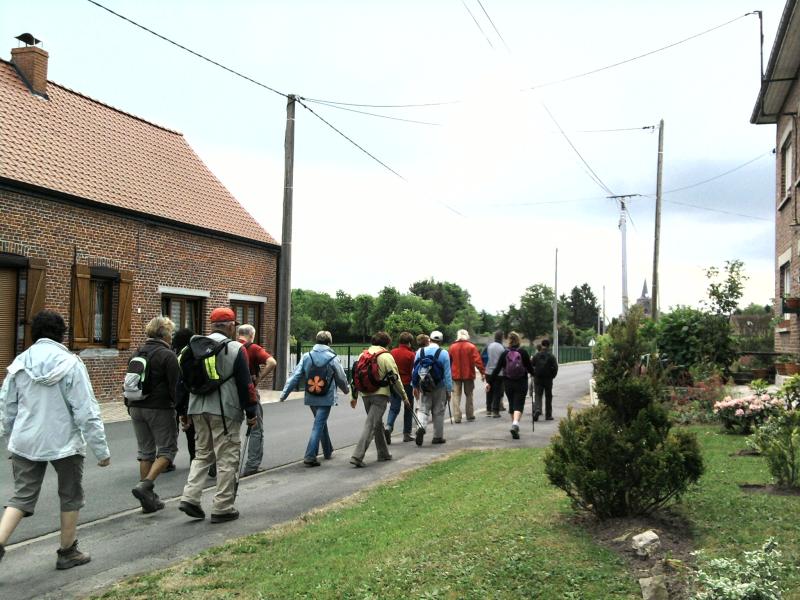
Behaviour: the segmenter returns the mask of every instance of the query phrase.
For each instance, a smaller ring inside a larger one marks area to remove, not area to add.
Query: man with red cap
[[[177,389],[178,409],[183,427],[194,424],[196,435],[195,459],[191,463],[188,479],[178,508],[191,518],[204,519],[205,514],[201,506],[202,491],[206,484],[206,475],[209,468],[216,460],[217,470],[216,493],[213,499],[212,524],[238,519],[239,514],[234,505],[237,475],[240,459],[240,432],[242,421],[246,418],[249,425],[255,425],[257,418],[256,397],[249,370],[247,356],[241,343],[233,340],[236,334],[235,314],[230,308],[221,307],[213,310],[210,316],[212,333],[207,336],[195,335],[180,356],[181,376]]]

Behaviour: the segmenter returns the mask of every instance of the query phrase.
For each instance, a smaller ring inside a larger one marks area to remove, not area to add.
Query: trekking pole
[[[532,419],[532,431],[535,431],[535,401],[533,397],[531,395],[532,407],[531,415]]]
[[[248,424],[244,442],[243,440],[242,448],[240,452],[240,459],[235,479],[234,494],[234,502],[238,493],[239,483],[243,467],[245,463],[247,452],[249,448],[249,443],[252,426]]]
[[[453,418],[452,416],[451,401],[446,399],[446,401],[450,418],[451,424],[454,424]]]

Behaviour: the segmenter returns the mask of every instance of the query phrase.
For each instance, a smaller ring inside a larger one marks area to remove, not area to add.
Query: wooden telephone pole
[[[661,119],[659,125],[658,151],[657,164],[657,178],[655,220],[654,251],[654,255],[652,283],[651,315],[653,320],[658,320],[658,303],[659,287],[658,270],[661,220],[662,185],[663,163],[663,148],[664,120]]]

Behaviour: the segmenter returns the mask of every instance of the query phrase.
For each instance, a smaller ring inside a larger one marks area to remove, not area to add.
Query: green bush
[[[551,483],[564,490],[578,508],[589,510],[600,518],[646,514],[681,496],[691,484],[698,480],[703,470],[701,454],[694,435],[683,431],[673,432],[666,408],[655,400],[662,394],[657,378],[644,374],[641,365],[642,351],[647,347],[638,336],[640,315],[633,310],[627,320],[613,324],[608,333],[608,343],[603,349],[596,372],[597,388],[600,405],[564,419],[545,456],[545,470]]]
[[[794,410],[784,410],[770,417],[755,433],[748,441],[749,445],[765,457],[770,472],[778,485],[790,487],[800,487],[800,411]]]
[[[781,600],[782,594],[779,582],[780,576],[785,567],[779,560],[781,555],[774,540],[769,539],[760,550],[744,552],[743,560],[725,558],[707,559],[702,551],[696,553],[700,561],[700,566],[694,577],[697,593],[693,596],[693,600]]]
[[[657,344],[659,352],[673,364],[688,368],[692,365],[709,363],[723,367],[729,366],[735,358],[734,340],[728,317],[684,306],[663,315],[658,322]]]

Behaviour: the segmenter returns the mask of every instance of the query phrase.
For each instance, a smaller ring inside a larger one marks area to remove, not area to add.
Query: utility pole
[[[641,194],[627,194],[625,195],[615,195],[606,197],[619,201],[620,207],[620,212],[619,227],[621,234],[622,275],[622,312],[623,316],[627,315],[628,309],[627,267],[627,246],[626,223],[626,214],[627,210],[626,203],[626,199],[634,197],[641,196]]]
[[[285,137],[285,165],[282,232],[279,268],[278,295],[278,312],[276,337],[277,365],[275,383],[277,389],[282,389],[287,379],[289,363],[289,338],[291,311],[291,262],[292,228],[293,176],[294,154],[295,106],[296,96],[290,93],[287,97],[287,111]]]
[[[652,285],[651,315],[655,322],[658,318],[658,306],[659,284],[658,272],[661,219],[662,187],[663,163],[663,148],[664,120],[661,119],[659,125],[658,149],[657,164],[657,177],[655,219],[654,250]]]
[[[557,292],[558,272],[558,250],[556,247],[555,254],[555,268],[554,289],[553,312],[553,352],[557,361],[559,356],[559,347],[558,324],[558,296]]]
[[[605,285],[603,285],[603,289],[602,310],[602,333],[604,334],[605,332],[606,320],[606,300]]]

